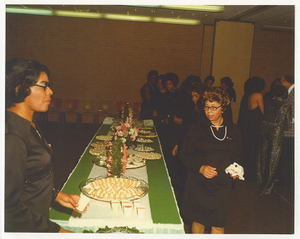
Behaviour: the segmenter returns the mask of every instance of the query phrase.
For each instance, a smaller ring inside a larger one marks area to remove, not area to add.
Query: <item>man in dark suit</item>
[[[294,81],[294,77],[289,75],[283,75],[281,78],[281,85],[285,86],[287,90],[288,95],[286,100],[290,103],[292,111],[292,122],[291,122],[287,131],[284,131],[284,135],[282,149],[281,161],[279,165],[279,181],[280,185],[282,185],[293,186],[294,178],[294,121],[295,117],[294,106],[294,94],[295,88]]]

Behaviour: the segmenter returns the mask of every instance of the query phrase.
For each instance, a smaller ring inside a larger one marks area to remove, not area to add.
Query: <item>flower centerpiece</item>
[[[115,127],[115,140],[119,138],[121,138],[124,144],[125,142],[128,147],[129,147],[132,145],[133,141],[135,141],[137,136],[138,136],[139,131],[137,128],[133,127],[133,112],[131,108],[127,106],[123,108],[122,115],[122,123],[119,125]]]
[[[108,176],[115,176],[119,177],[123,175],[125,173],[127,164],[127,152],[126,150],[127,146],[123,143],[122,139],[118,139],[113,141],[110,143],[110,148],[107,153],[107,160],[106,160],[108,171]]]

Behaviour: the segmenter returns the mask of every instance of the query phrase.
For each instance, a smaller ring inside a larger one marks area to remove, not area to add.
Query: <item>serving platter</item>
[[[148,160],[157,160],[161,159],[161,154],[152,152],[148,153],[149,152],[140,152],[136,154],[135,155],[135,156]]]
[[[145,134],[139,134],[138,137],[147,138],[154,138],[158,136],[158,135],[152,132],[153,133]]]
[[[142,167],[146,165],[146,160],[138,157],[136,156],[131,155],[129,156],[127,164],[126,169],[133,169]],[[107,157],[105,156],[101,156],[99,157],[98,157],[93,160],[94,164],[95,164],[102,167],[107,167],[107,165],[106,161]]]
[[[113,136],[111,135],[100,135],[96,136],[97,141],[98,140],[107,141],[111,141],[113,138]]]
[[[136,142],[141,143],[153,143],[153,140],[145,138],[138,138],[137,137]]]
[[[150,152],[155,150],[151,147],[147,146],[138,146],[134,148],[135,151],[142,152]]]
[[[150,188],[149,184],[142,180],[132,177],[127,177],[123,176],[119,177],[109,177],[99,176],[101,177],[90,178],[82,182],[79,187],[82,193],[88,197],[100,201],[104,201],[109,202],[115,200],[119,201],[140,199],[147,194]]]

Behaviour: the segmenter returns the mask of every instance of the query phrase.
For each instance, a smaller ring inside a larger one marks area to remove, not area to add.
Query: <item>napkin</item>
[[[226,174],[230,173],[233,176],[238,176],[240,180],[245,180],[244,176],[243,178],[244,172],[244,168],[240,165],[235,162],[234,163],[228,166],[225,170]]]

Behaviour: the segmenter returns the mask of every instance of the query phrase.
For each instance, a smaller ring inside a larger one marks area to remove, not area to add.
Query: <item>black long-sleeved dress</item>
[[[53,183],[53,174],[51,157],[52,151],[50,147],[47,143],[44,138],[39,136],[29,121],[10,111],[6,111],[5,148],[5,232],[59,232],[60,226],[49,220],[49,209],[54,200],[56,194]]]
[[[213,135],[210,126],[213,124],[205,117],[198,123],[191,125],[186,135],[180,154],[180,160],[184,163],[188,170],[187,178],[181,211],[182,216],[187,218],[192,221],[208,226],[221,227],[226,227],[227,221],[232,181],[231,176],[225,173],[225,169],[235,161],[242,166],[243,153],[241,136],[238,127],[224,118],[223,125],[218,132],[213,126],[212,129],[216,137],[222,140],[224,136],[226,127],[227,134],[223,141],[217,140]],[[208,165],[217,168],[217,176],[210,179],[205,178],[199,171],[202,165]]]

